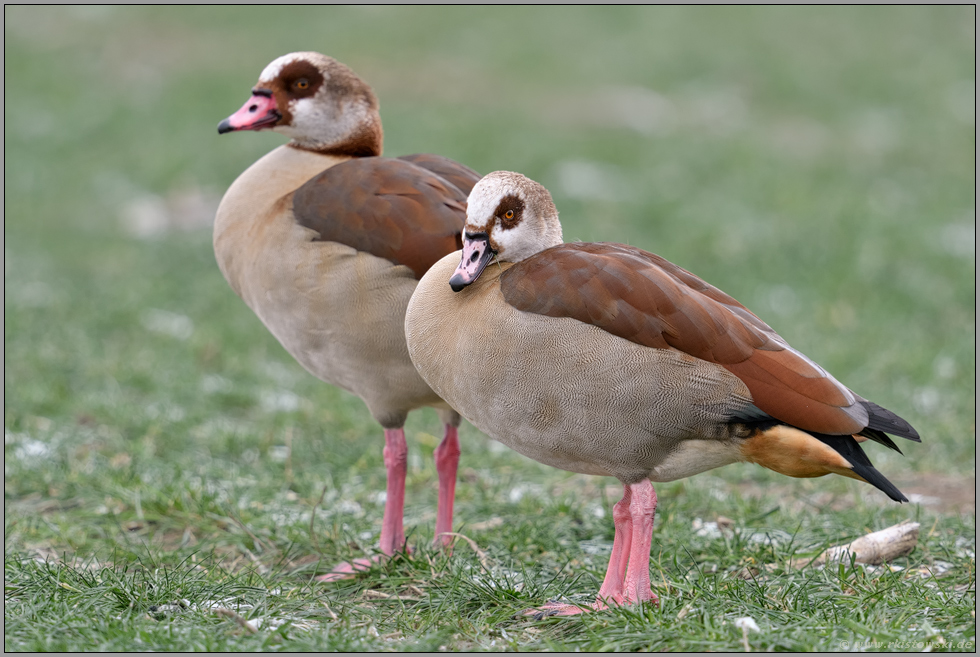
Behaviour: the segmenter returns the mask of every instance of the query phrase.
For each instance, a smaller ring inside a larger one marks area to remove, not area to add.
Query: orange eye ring
[[[504,218],[510,220],[508,219],[513,219],[514,215],[514,211],[512,210],[507,210],[504,215]]]
[[[295,86],[297,89],[304,90],[309,87],[309,82],[305,79],[301,79],[295,82]]]

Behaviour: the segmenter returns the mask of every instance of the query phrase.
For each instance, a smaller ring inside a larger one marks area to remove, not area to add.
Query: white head
[[[498,170],[487,175],[474,186],[468,198],[467,216],[463,231],[463,246],[462,261],[449,282],[456,292],[475,281],[486,266],[495,257],[501,261],[516,263],[544,250],[562,243],[562,232],[557,210],[548,190],[538,183],[518,173]]]
[[[277,58],[263,70],[248,102],[237,112],[219,124],[219,133],[241,130],[255,130],[270,129],[291,138],[293,146],[319,152],[360,156],[381,155],[383,138],[377,98],[370,87],[346,66],[327,56],[313,52],[296,52]]]

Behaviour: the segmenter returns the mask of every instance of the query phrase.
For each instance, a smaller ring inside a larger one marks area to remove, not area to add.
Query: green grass
[[[972,650],[975,637],[975,11],[973,7],[696,8],[6,8],[5,17],[4,429],[5,437],[5,650],[743,650],[736,618],[752,617],[761,629],[746,636],[753,650]],[[538,622],[514,615],[552,598],[588,601],[602,580],[611,541],[615,482],[560,472],[525,460],[464,425],[455,525],[482,553],[460,540],[451,558],[429,549],[434,523],[438,420],[432,411],[414,413],[407,426],[410,454],[406,522],[414,552],[349,583],[316,585],[311,577],[377,544],[384,479],[381,432],[359,400],[312,378],[285,353],[220,277],[204,222],[141,236],[125,218],[169,202],[181,219],[209,216],[207,208],[245,167],[283,139],[261,134],[216,135],[216,123],[239,107],[263,66],[281,53],[317,49],[349,64],[373,85],[381,100],[387,153],[438,152],[480,170],[518,170],[550,187],[569,239],[622,241],[659,253],[735,296],[855,391],[901,414],[921,432],[923,444],[902,443],[905,457],[870,446],[871,459],[916,503],[896,506],[869,486],[842,479],[791,480],[752,466],[734,466],[659,486],[651,575],[662,604]],[[907,519],[922,523],[919,545],[897,571],[859,566],[791,569],[789,560]],[[702,524],[730,518],[738,533],[706,534]],[[202,213],[179,209],[182,194],[203,204]]]

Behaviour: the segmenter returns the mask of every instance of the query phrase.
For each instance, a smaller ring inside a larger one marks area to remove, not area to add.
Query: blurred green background
[[[753,615],[768,634],[752,634],[753,648],[834,650],[867,636],[897,638],[971,640],[975,632],[975,7],[174,7],[4,7],[4,220],[5,648],[39,650],[357,649],[741,649],[743,636],[723,619]],[[462,542],[451,560],[429,554],[437,481],[432,455],[442,430],[431,409],[410,416],[407,528],[420,556],[339,587],[305,587],[311,575],[375,546],[383,507],[382,433],[358,399],[316,380],[292,360],[225,283],[213,259],[210,226],[219,198],[239,173],[284,139],[274,134],[216,134],[216,124],[241,106],[266,63],[298,49],[322,51],[351,66],[380,97],[387,155],[436,152],[483,172],[519,170],[551,189],[568,239],[621,241],[658,253],[733,295],[853,390],[907,418],[922,435],[922,445],[900,441],[905,457],[868,444],[871,459],[914,503],[896,506],[870,486],[839,477],[795,481],[750,465],[731,466],[657,488],[661,500],[654,540],[654,574],[662,609],[620,610],[538,630],[514,628],[513,613],[554,595],[589,596],[602,577],[612,536],[609,508],[619,493],[614,481],[565,473],[530,462],[464,425],[455,525],[489,553],[493,575]],[[801,571],[748,582],[724,574],[777,561],[910,518],[923,522],[923,538],[904,571]],[[311,621],[314,634],[262,631],[253,636],[205,611],[233,593],[253,606],[255,617]],[[185,596],[200,613],[171,626],[145,614]],[[747,533],[712,537],[701,519],[721,516]],[[792,538],[786,543],[752,542],[752,532]]]
[[[261,69],[275,57],[296,50],[320,50],[349,65],[373,86],[381,101],[387,155],[438,152],[484,173],[500,168],[521,171],[551,189],[569,240],[617,240],[659,253],[733,295],[856,392],[901,414],[921,432],[923,444],[902,443],[906,456],[869,450],[884,474],[912,492],[945,481],[972,510],[975,434],[975,7],[576,7],[572,8],[344,7],[6,7],[5,11],[5,501],[75,500],[85,514],[147,514],[149,496],[162,517],[204,494],[263,502],[285,487],[314,502],[324,481],[382,488],[381,433],[359,400],[314,380],[287,355],[228,287],[212,259],[209,224],[220,195],[243,169],[284,139],[274,134],[217,135],[216,124],[243,104]],[[516,480],[564,477],[491,445],[471,428],[464,435],[462,467],[516,468]],[[412,416],[408,435],[422,498],[408,513],[429,514],[435,415],[427,411]],[[733,485],[749,480],[805,492],[823,489],[875,493],[852,482],[792,482],[750,466],[737,466],[706,475]],[[91,536],[65,525],[56,539],[35,528],[14,541],[80,548]],[[462,503],[461,520],[486,517]]]

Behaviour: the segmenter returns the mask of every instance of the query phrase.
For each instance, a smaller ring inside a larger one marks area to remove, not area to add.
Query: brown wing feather
[[[505,300],[519,310],[556,317],[571,317],[597,326],[615,335],[649,347],[676,349],[726,368],[747,384],[756,406],[778,420],[809,431],[831,434],[854,434],[868,426],[868,414],[857,397],[816,364],[788,345],[774,330],[730,296],[661,257],[628,246],[604,243],[572,243],[554,247],[512,266],[501,277],[501,287]]]
[[[425,169],[441,177],[459,189],[466,198],[478,180],[482,177],[472,169],[443,156],[432,154],[415,154],[397,157],[397,159],[409,162]]]
[[[455,185],[430,170],[400,159],[367,157],[355,159],[333,166],[310,180],[293,194],[293,212],[298,223],[319,233],[319,240],[338,242],[409,267],[418,279],[441,257],[461,248],[460,236],[465,218],[466,194]]]

